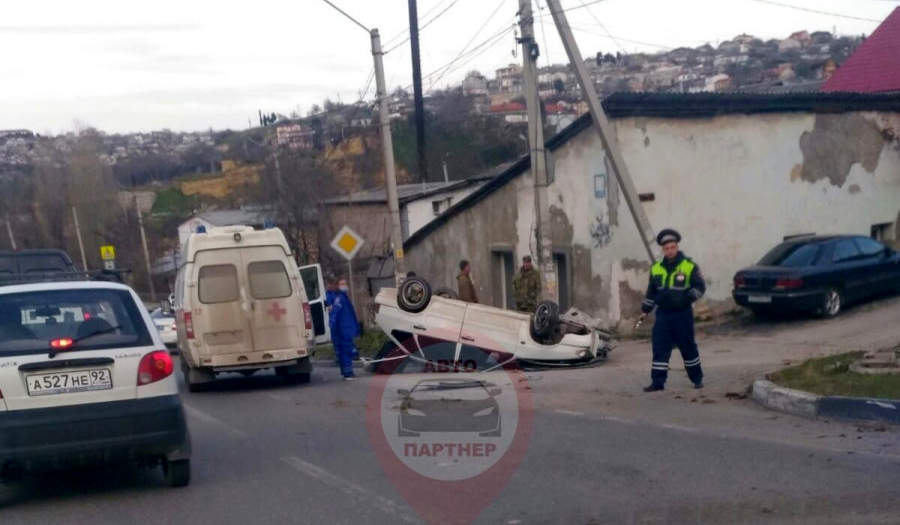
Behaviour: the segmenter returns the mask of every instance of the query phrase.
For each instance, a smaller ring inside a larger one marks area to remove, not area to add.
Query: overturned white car
[[[484,371],[507,366],[550,367],[582,366],[604,360],[611,349],[609,333],[600,327],[598,322],[574,308],[560,316],[556,303],[546,301],[539,304],[535,314],[530,315],[489,306],[464,302],[432,293],[430,285],[422,278],[409,278],[397,289],[383,288],[376,297],[376,323],[390,338],[375,359],[365,361],[369,371],[388,373],[415,368],[426,371]]]

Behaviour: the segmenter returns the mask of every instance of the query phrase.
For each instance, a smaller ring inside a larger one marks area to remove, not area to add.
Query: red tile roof
[[[836,71],[824,85],[822,91],[866,92],[870,93],[879,92],[900,91],[900,6],[894,10]]]

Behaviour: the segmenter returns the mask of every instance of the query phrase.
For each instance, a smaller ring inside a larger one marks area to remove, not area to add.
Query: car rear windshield
[[[814,265],[819,255],[821,249],[819,244],[787,243],[782,243],[774,248],[761,259],[758,264],[764,266],[801,267]]]
[[[38,291],[0,295],[0,356],[20,355],[49,352],[55,343],[60,349],[69,352],[97,349],[147,346],[153,344],[152,338],[130,293],[124,290],[100,289],[70,289],[66,290]]]

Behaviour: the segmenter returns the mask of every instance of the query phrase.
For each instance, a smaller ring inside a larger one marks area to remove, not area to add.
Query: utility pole
[[[156,302],[156,295],[152,277],[152,271],[150,258],[146,236],[141,211],[138,205],[137,197],[135,196],[133,201],[137,215],[145,261],[147,275],[150,292],[151,302]]]
[[[72,210],[74,222],[75,229],[80,251],[82,262],[83,271],[87,272],[88,270],[85,251],[76,207],[72,205]]]
[[[12,250],[15,251],[17,250],[17,245],[13,233],[8,213],[5,218],[7,231],[9,238]]]
[[[398,287],[405,278],[405,267],[403,241],[400,217],[394,158],[389,114],[388,101],[383,64],[383,57],[384,53],[377,28],[370,29],[344,11],[329,0],[322,0],[327,4],[364,30],[370,35],[376,82],[376,95],[379,107],[379,117],[385,169],[385,179],[391,223],[391,240],[395,269],[395,282]]]
[[[428,180],[425,145],[425,119],[422,86],[417,5],[417,0],[408,0],[410,40],[411,49],[414,96],[418,166],[419,175],[423,184]]]
[[[376,95],[379,106],[379,115],[385,170],[385,179],[391,223],[391,240],[395,269],[395,280],[398,287],[405,278],[406,273],[405,268],[403,241],[400,217],[393,148],[387,96],[383,63],[383,53],[378,29],[371,29],[370,33],[371,41],[371,48],[374,61],[376,84]]]
[[[543,295],[544,300],[558,301],[557,281],[552,252],[552,243],[548,193],[548,177],[541,111],[541,102],[538,91],[536,66],[539,50],[534,33],[531,0],[519,0],[519,11],[521,35],[520,42],[522,46],[523,70],[530,152],[530,163],[534,186],[535,228],[538,267],[542,275]]]
[[[571,64],[574,69],[584,97],[588,104],[594,126],[598,133],[609,160],[612,170],[618,181],[651,263],[655,262],[655,256],[652,247],[655,240],[655,235],[636,190],[632,179],[619,149],[615,133],[606,116],[586,69],[579,49],[575,41],[565,13],[558,0],[547,0],[554,21]]]

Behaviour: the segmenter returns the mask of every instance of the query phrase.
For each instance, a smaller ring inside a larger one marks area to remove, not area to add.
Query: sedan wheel
[[[842,298],[840,293],[837,289],[831,288],[826,291],[823,301],[823,304],[821,308],[821,312],[824,317],[834,317],[840,313],[842,306]]]

